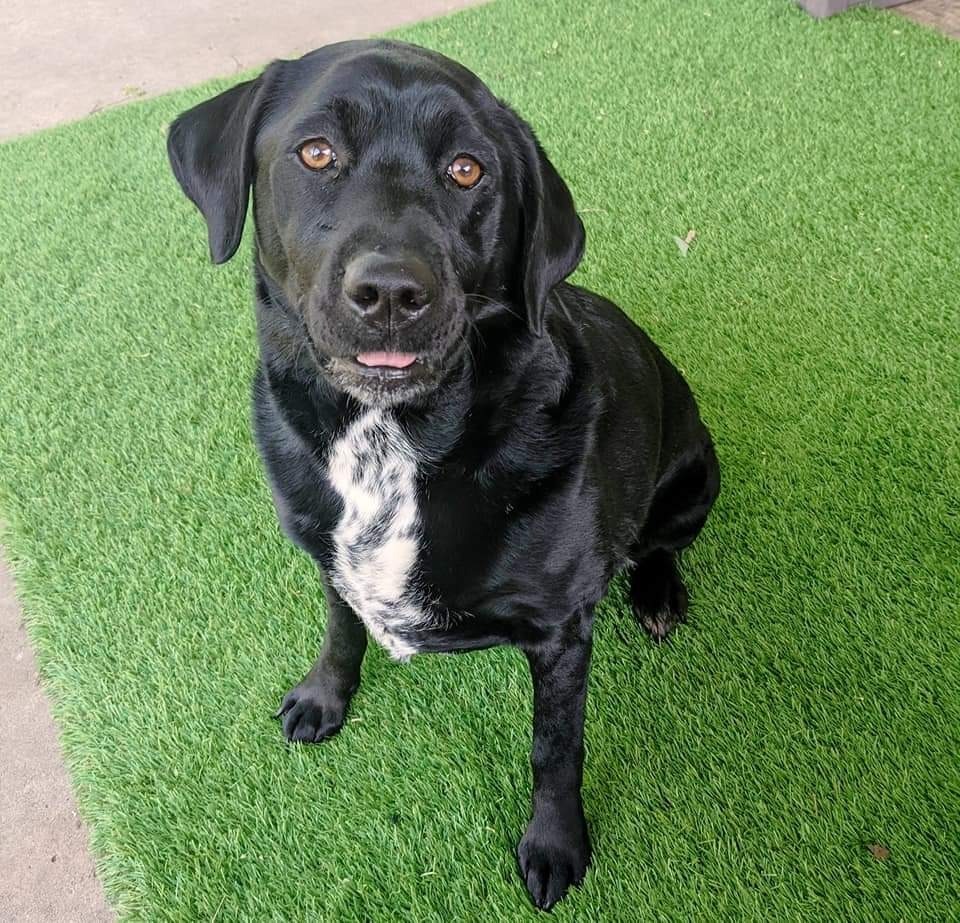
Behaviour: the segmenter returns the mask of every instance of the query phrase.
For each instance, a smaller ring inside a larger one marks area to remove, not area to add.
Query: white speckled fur
[[[413,447],[390,412],[373,409],[364,411],[331,446],[327,469],[328,480],[343,500],[343,513],[334,533],[334,562],[329,576],[334,586],[365,624],[369,632],[395,659],[408,660],[416,649],[394,632],[424,626],[429,618],[411,583],[419,552],[420,521],[416,493],[417,460]]]

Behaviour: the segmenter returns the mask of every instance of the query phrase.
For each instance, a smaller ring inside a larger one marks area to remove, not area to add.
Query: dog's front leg
[[[570,886],[582,882],[590,857],[590,845],[581,799],[584,715],[592,637],[592,611],[573,616],[550,641],[524,648],[532,673],[534,697],[534,720],[532,756],[533,782],[532,818],[517,850],[521,874],[534,903],[542,909],[549,909],[566,894]]]
[[[288,692],[274,717],[282,718],[284,735],[289,741],[304,742],[319,742],[334,735],[343,725],[350,700],[360,681],[360,671],[367,644],[366,628],[353,611],[328,582],[323,580],[327,607],[327,626],[320,654],[314,665],[300,683]]]

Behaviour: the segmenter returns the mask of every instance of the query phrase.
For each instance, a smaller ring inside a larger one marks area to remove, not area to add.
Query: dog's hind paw
[[[683,615],[672,609],[668,608],[654,613],[636,613],[639,621],[655,643],[661,643],[666,640],[678,624],[682,623],[685,619]]]
[[[680,623],[685,622],[688,605],[688,593],[677,569],[675,555],[662,552],[656,552],[640,560],[630,574],[630,593],[633,610],[637,620],[655,643],[662,643]]]

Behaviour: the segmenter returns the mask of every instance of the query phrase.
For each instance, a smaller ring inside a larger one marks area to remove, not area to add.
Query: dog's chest
[[[417,462],[414,448],[394,418],[384,411],[370,410],[361,414],[331,446],[327,468],[328,480],[343,502],[343,511],[333,534],[333,563],[328,575],[334,587],[364,622],[368,630],[394,658],[407,659],[417,650],[409,640],[410,633],[427,625],[428,613],[415,584],[421,526],[416,492]]]

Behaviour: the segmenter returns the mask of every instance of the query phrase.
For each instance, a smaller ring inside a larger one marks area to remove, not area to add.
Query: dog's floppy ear
[[[256,79],[242,83],[182,113],[170,126],[167,139],[167,150],[173,172],[187,197],[197,206],[207,222],[210,254],[214,263],[223,263],[233,256],[239,245],[245,220],[253,171],[253,144],[267,86],[270,80],[272,67]]]
[[[520,171],[522,224],[521,237],[520,288],[525,302],[529,327],[538,336],[542,335],[547,301],[553,288],[575,270],[582,257],[585,244],[585,232],[569,189],[550,161],[528,125],[511,111],[520,132]]]

